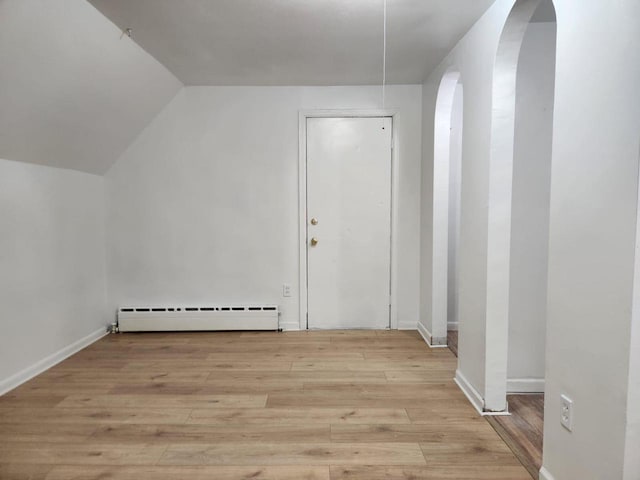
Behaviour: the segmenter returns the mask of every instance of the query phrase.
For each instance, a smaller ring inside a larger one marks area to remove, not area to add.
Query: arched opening
[[[442,78],[438,92],[435,115],[433,193],[433,234],[431,296],[431,345],[447,345],[447,332],[449,328],[457,330],[458,320],[457,306],[458,286],[457,278],[460,208],[463,112],[463,88],[459,71],[449,70]]]
[[[507,385],[507,393],[544,393],[547,278],[552,139],[555,67],[556,24],[552,5],[549,1],[541,3],[525,33],[519,58],[516,82],[516,92],[511,231],[511,243]]]
[[[507,410],[507,393],[539,392],[544,390],[544,358],[545,346],[550,172],[555,78],[556,22],[552,0],[517,0],[509,16],[500,40],[494,69],[489,194],[487,264],[485,411],[501,412]]]

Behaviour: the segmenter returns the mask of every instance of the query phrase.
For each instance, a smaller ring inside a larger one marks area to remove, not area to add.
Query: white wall
[[[106,300],[104,232],[104,182],[102,177],[71,171],[4,160],[0,160],[0,302],[2,308],[2,333],[0,337],[0,393],[16,383],[16,378],[25,379],[20,373],[52,354],[105,327],[104,309]]]
[[[433,280],[434,272],[433,249],[437,245],[435,220],[433,212],[434,204],[438,201],[434,199],[435,191],[433,187],[435,163],[434,145],[436,144],[434,131],[436,127],[436,113],[438,94],[441,82],[423,84],[422,99],[422,153],[420,204],[420,273],[419,291],[420,303],[418,328],[424,336],[433,333],[433,309],[434,303],[433,296],[434,284]]]
[[[545,477],[558,480],[622,478],[628,405],[629,346],[638,180],[638,149],[640,126],[640,43],[640,3],[631,0],[618,2],[555,0],[558,16],[557,56],[549,254],[544,459]],[[465,91],[460,248],[459,371],[481,398],[485,392],[488,351],[493,348],[487,336],[487,251],[490,149],[492,108],[492,74],[500,35],[514,0],[497,0],[423,86],[423,186],[433,173],[433,117],[437,90],[441,77],[450,67],[459,68]],[[574,429],[571,433],[560,427],[560,393],[567,393],[574,401]],[[423,191],[422,248],[430,241],[430,191]],[[627,478],[638,478],[636,471]]]
[[[451,116],[450,139],[449,190],[449,220],[448,237],[447,314],[447,321],[448,329],[458,329],[458,260],[460,216],[461,168],[462,157],[463,117],[463,86],[459,83],[455,90]]]
[[[625,446],[625,424],[629,411],[639,407],[627,404],[629,373],[632,295],[638,186],[638,147],[640,140],[640,1],[603,2],[594,0],[580,2],[580,9],[567,0],[557,2],[558,38],[550,223],[544,466],[559,480],[578,478],[584,479],[623,478],[622,463]],[[565,393],[574,400],[574,429],[571,433],[560,427],[560,393]],[[639,479],[639,471],[625,477]]]
[[[298,328],[298,112],[302,109],[380,109],[380,87],[187,87],[171,102],[130,147],[107,174],[108,208],[107,232],[109,305],[114,312],[117,306],[127,304],[211,302],[230,303],[260,302],[280,304],[283,312],[281,323],[287,328]],[[398,204],[398,315],[400,327],[415,328],[418,316],[419,248],[421,90],[419,86],[388,86],[386,107],[399,111],[398,126],[399,181]],[[282,285],[285,281],[293,286],[291,298],[282,298]]]
[[[630,351],[629,374],[629,385],[627,397],[627,407],[624,464],[624,475],[623,480],[632,480],[637,479],[640,472],[640,435],[640,188],[638,194],[638,202],[636,226],[635,253],[633,288],[632,321],[629,346]]]
[[[551,155],[555,69],[555,23],[533,23],[528,26],[521,49],[517,75],[516,108],[512,203],[508,365],[509,391],[543,391],[544,373],[549,219],[549,201],[551,177]]]
[[[424,252],[433,251],[433,195],[434,115],[442,76],[450,70],[459,71],[464,91],[463,108],[463,126],[459,240],[458,261],[459,370],[480,394],[484,391],[487,222],[488,173],[491,103],[491,79],[498,39],[511,1],[498,0],[467,34],[433,74],[429,76],[423,85],[422,145],[423,149],[421,217],[421,259],[422,279],[421,286],[422,324],[428,325],[431,319],[425,314],[430,310],[432,287],[429,274],[433,269],[432,257]]]

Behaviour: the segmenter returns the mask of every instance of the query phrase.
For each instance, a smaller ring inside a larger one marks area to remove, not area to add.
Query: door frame
[[[298,163],[299,183],[299,198],[298,202],[299,212],[299,282],[298,286],[299,300],[299,320],[298,329],[303,330],[308,330],[308,292],[307,223],[307,118],[358,118],[387,117],[392,119],[391,172],[391,206],[391,241],[390,264],[390,329],[398,329],[397,302],[397,288],[397,222],[398,214],[397,210],[398,180],[398,161],[399,155],[397,137],[399,129],[399,116],[397,111],[386,109],[338,109],[334,110],[320,109],[318,110],[300,110],[299,115],[299,159]]]

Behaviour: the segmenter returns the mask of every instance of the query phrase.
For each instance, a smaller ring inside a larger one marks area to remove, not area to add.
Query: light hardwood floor
[[[452,381],[457,360],[448,349],[429,349],[415,331],[318,331],[282,333],[194,333],[110,335],[0,398],[0,480],[178,479],[367,480],[409,479],[514,480],[531,478],[509,449],[484,419],[479,417]]]

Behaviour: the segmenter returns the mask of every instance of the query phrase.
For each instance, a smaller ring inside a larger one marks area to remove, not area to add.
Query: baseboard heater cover
[[[278,307],[274,305],[262,305],[258,306],[211,306],[197,307],[193,306],[151,307],[121,307],[118,311],[118,328],[120,332],[185,331],[260,330],[278,330],[278,322],[279,314]]]

